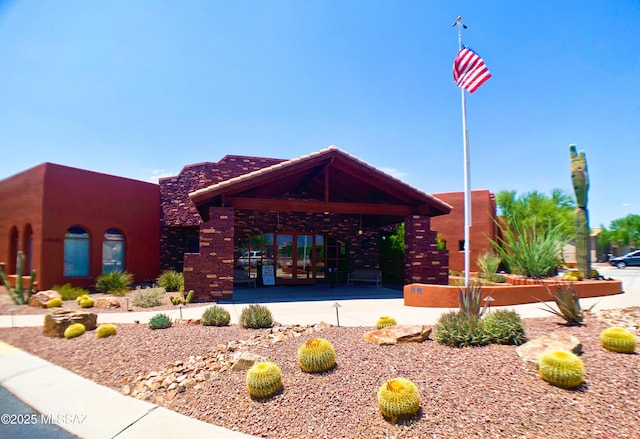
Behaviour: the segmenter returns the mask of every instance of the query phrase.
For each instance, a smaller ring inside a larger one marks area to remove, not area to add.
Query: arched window
[[[18,247],[18,230],[15,226],[11,228],[9,239],[9,260],[7,261],[8,265],[8,273],[12,274],[16,273],[16,267]]]
[[[72,226],[67,231],[65,235],[64,246],[64,277],[84,277],[89,276],[89,254],[90,244],[89,234],[86,229],[80,226]]]
[[[22,243],[22,248],[25,255],[25,259],[24,274],[29,275],[33,267],[33,232],[31,224],[27,224],[23,232]]]
[[[125,242],[122,233],[116,229],[108,229],[103,236],[102,253],[102,272],[103,274],[115,271],[124,271],[124,258]]]

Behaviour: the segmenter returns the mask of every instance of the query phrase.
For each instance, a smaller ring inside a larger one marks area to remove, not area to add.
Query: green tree
[[[507,224],[515,222],[524,227],[531,226],[542,233],[550,228],[558,228],[561,236],[566,239],[571,239],[574,234],[573,215],[575,208],[573,197],[563,190],[555,188],[549,195],[533,190],[518,197],[516,191],[503,190],[496,194],[496,201],[499,215],[503,217]]]
[[[612,244],[616,244],[620,246],[629,246],[632,248],[637,248],[640,244],[640,215],[634,214],[630,214],[625,217],[613,220],[608,228],[602,226],[603,230],[598,237],[598,244],[603,247],[606,247]]]

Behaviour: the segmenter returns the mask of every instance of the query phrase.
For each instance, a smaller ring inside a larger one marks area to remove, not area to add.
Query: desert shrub
[[[61,296],[63,300],[75,300],[79,297],[83,295],[87,295],[90,293],[86,290],[78,287],[74,287],[69,283],[62,285],[54,285],[51,289],[58,292]]]
[[[46,306],[48,308],[61,307],[62,305],[62,299],[60,298],[52,298],[47,301]]]
[[[207,326],[225,326],[229,324],[230,320],[230,316],[229,312],[225,309],[217,305],[208,308],[203,312],[201,320],[202,325]]]
[[[512,310],[496,310],[486,313],[481,322],[482,330],[487,336],[491,343],[520,345],[526,341],[525,332],[520,315]]]
[[[136,306],[146,308],[158,306],[162,305],[161,300],[165,292],[164,288],[146,288],[142,289],[136,290],[133,300],[133,305]]]
[[[130,291],[133,280],[133,276],[131,273],[119,271],[113,271],[102,275],[97,278],[96,287],[96,291],[104,293],[109,293],[118,296],[123,296]]]
[[[478,278],[486,280],[493,283],[504,283],[507,281],[506,277],[500,274],[494,273],[478,273],[477,276]]]
[[[177,272],[178,271],[168,270],[170,271],[165,271],[159,276],[157,280],[157,284],[168,292],[176,292],[184,290],[184,280],[183,273]]]
[[[455,347],[474,346],[488,345],[491,341],[490,337],[484,332],[480,317],[460,311],[452,311],[441,315],[436,324],[434,332],[434,336],[437,341],[442,344]]]
[[[251,397],[256,398],[266,398],[271,396],[277,392],[282,386],[282,376],[280,368],[275,363],[269,362],[258,362],[251,367],[247,372],[246,377],[246,386]]]
[[[534,278],[542,278],[555,275],[557,267],[561,264],[561,260],[558,256],[567,239],[560,225],[541,228],[535,224],[513,219],[507,225],[497,224],[501,231],[501,236],[495,241],[491,240],[491,244],[502,258],[510,273],[523,275]]]
[[[398,419],[408,418],[417,413],[420,407],[420,396],[419,391],[416,385],[406,378],[399,377],[386,381],[379,389],[377,395],[378,406],[381,413],[385,418],[389,418],[394,422]]]
[[[396,325],[398,323],[397,322],[393,317],[389,316],[381,316],[376,322],[376,329],[381,329],[388,326]]]
[[[477,264],[481,270],[485,274],[491,274],[496,273],[502,260],[502,257],[493,251],[484,251],[477,257]]]
[[[113,324],[105,323],[107,324],[103,324],[99,325],[96,331],[96,337],[99,338],[104,338],[118,334],[117,333],[117,329],[115,325]]]
[[[262,305],[253,304],[244,308],[241,313],[240,320],[240,324],[245,328],[255,329],[264,328],[270,328],[273,324],[273,318],[269,309]]]
[[[336,354],[332,345],[327,339],[321,338],[314,338],[307,341],[300,346],[298,352],[298,363],[300,367],[304,372],[315,373],[327,371],[333,368],[335,364]]]
[[[155,315],[150,319],[148,324],[151,329],[163,329],[168,328],[172,326],[172,322],[169,316],[165,314],[161,313]]]
[[[81,323],[75,323],[70,325],[65,329],[64,333],[64,337],[67,339],[78,337],[86,332],[86,330],[85,326]]]

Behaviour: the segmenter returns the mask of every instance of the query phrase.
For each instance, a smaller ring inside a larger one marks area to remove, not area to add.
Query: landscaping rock
[[[566,332],[559,331],[549,335],[543,336],[530,341],[516,348],[516,352],[523,360],[527,364],[537,369],[540,358],[545,351],[552,349],[556,350],[559,349],[570,351],[577,355],[581,354],[582,348],[580,340]]]
[[[97,308],[107,309],[111,309],[120,308],[121,304],[119,300],[115,297],[103,297],[95,300],[94,306]]]
[[[29,306],[41,308],[47,308],[47,303],[50,299],[57,298],[61,298],[61,295],[57,291],[53,290],[44,290],[46,291],[41,291],[31,296],[28,303]]]
[[[64,337],[64,330],[70,325],[76,323],[81,323],[85,326],[86,330],[92,330],[96,328],[97,315],[93,313],[61,309],[58,309],[46,315],[45,314],[43,333],[45,336],[54,337]]]
[[[248,352],[241,352],[234,364],[231,367],[230,371],[245,371],[252,367],[255,363],[268,360],[265,357]]]
[[[367,331],[363,336],[365,340],[378,345],[394,345],[400,342],[421,342],[429,338],[432,329],[433,328],[421,325],[393,325],[377,330]]]

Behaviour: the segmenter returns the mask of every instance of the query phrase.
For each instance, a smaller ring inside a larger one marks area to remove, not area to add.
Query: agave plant
[[[463,288],[459,288],[459,303],[461,312],[472,316],[481,317],[484,313],[489,302],[487,300],[482,307],[481,304],[481,286],[472,284]]]
[[[584,320],[584,312],[581,307],[580,302],[579,295],[573,284],[559,284],[554,287],[553,293],[547,286],[547,290],[553,298],[558,310],[555,309],[543,301],[539,299],[547,308],[543,308],[544,310],[552,313],[564,319],[569,326],[580,326]],[[591,310],[595,305],[594,303],[587,311]]]

